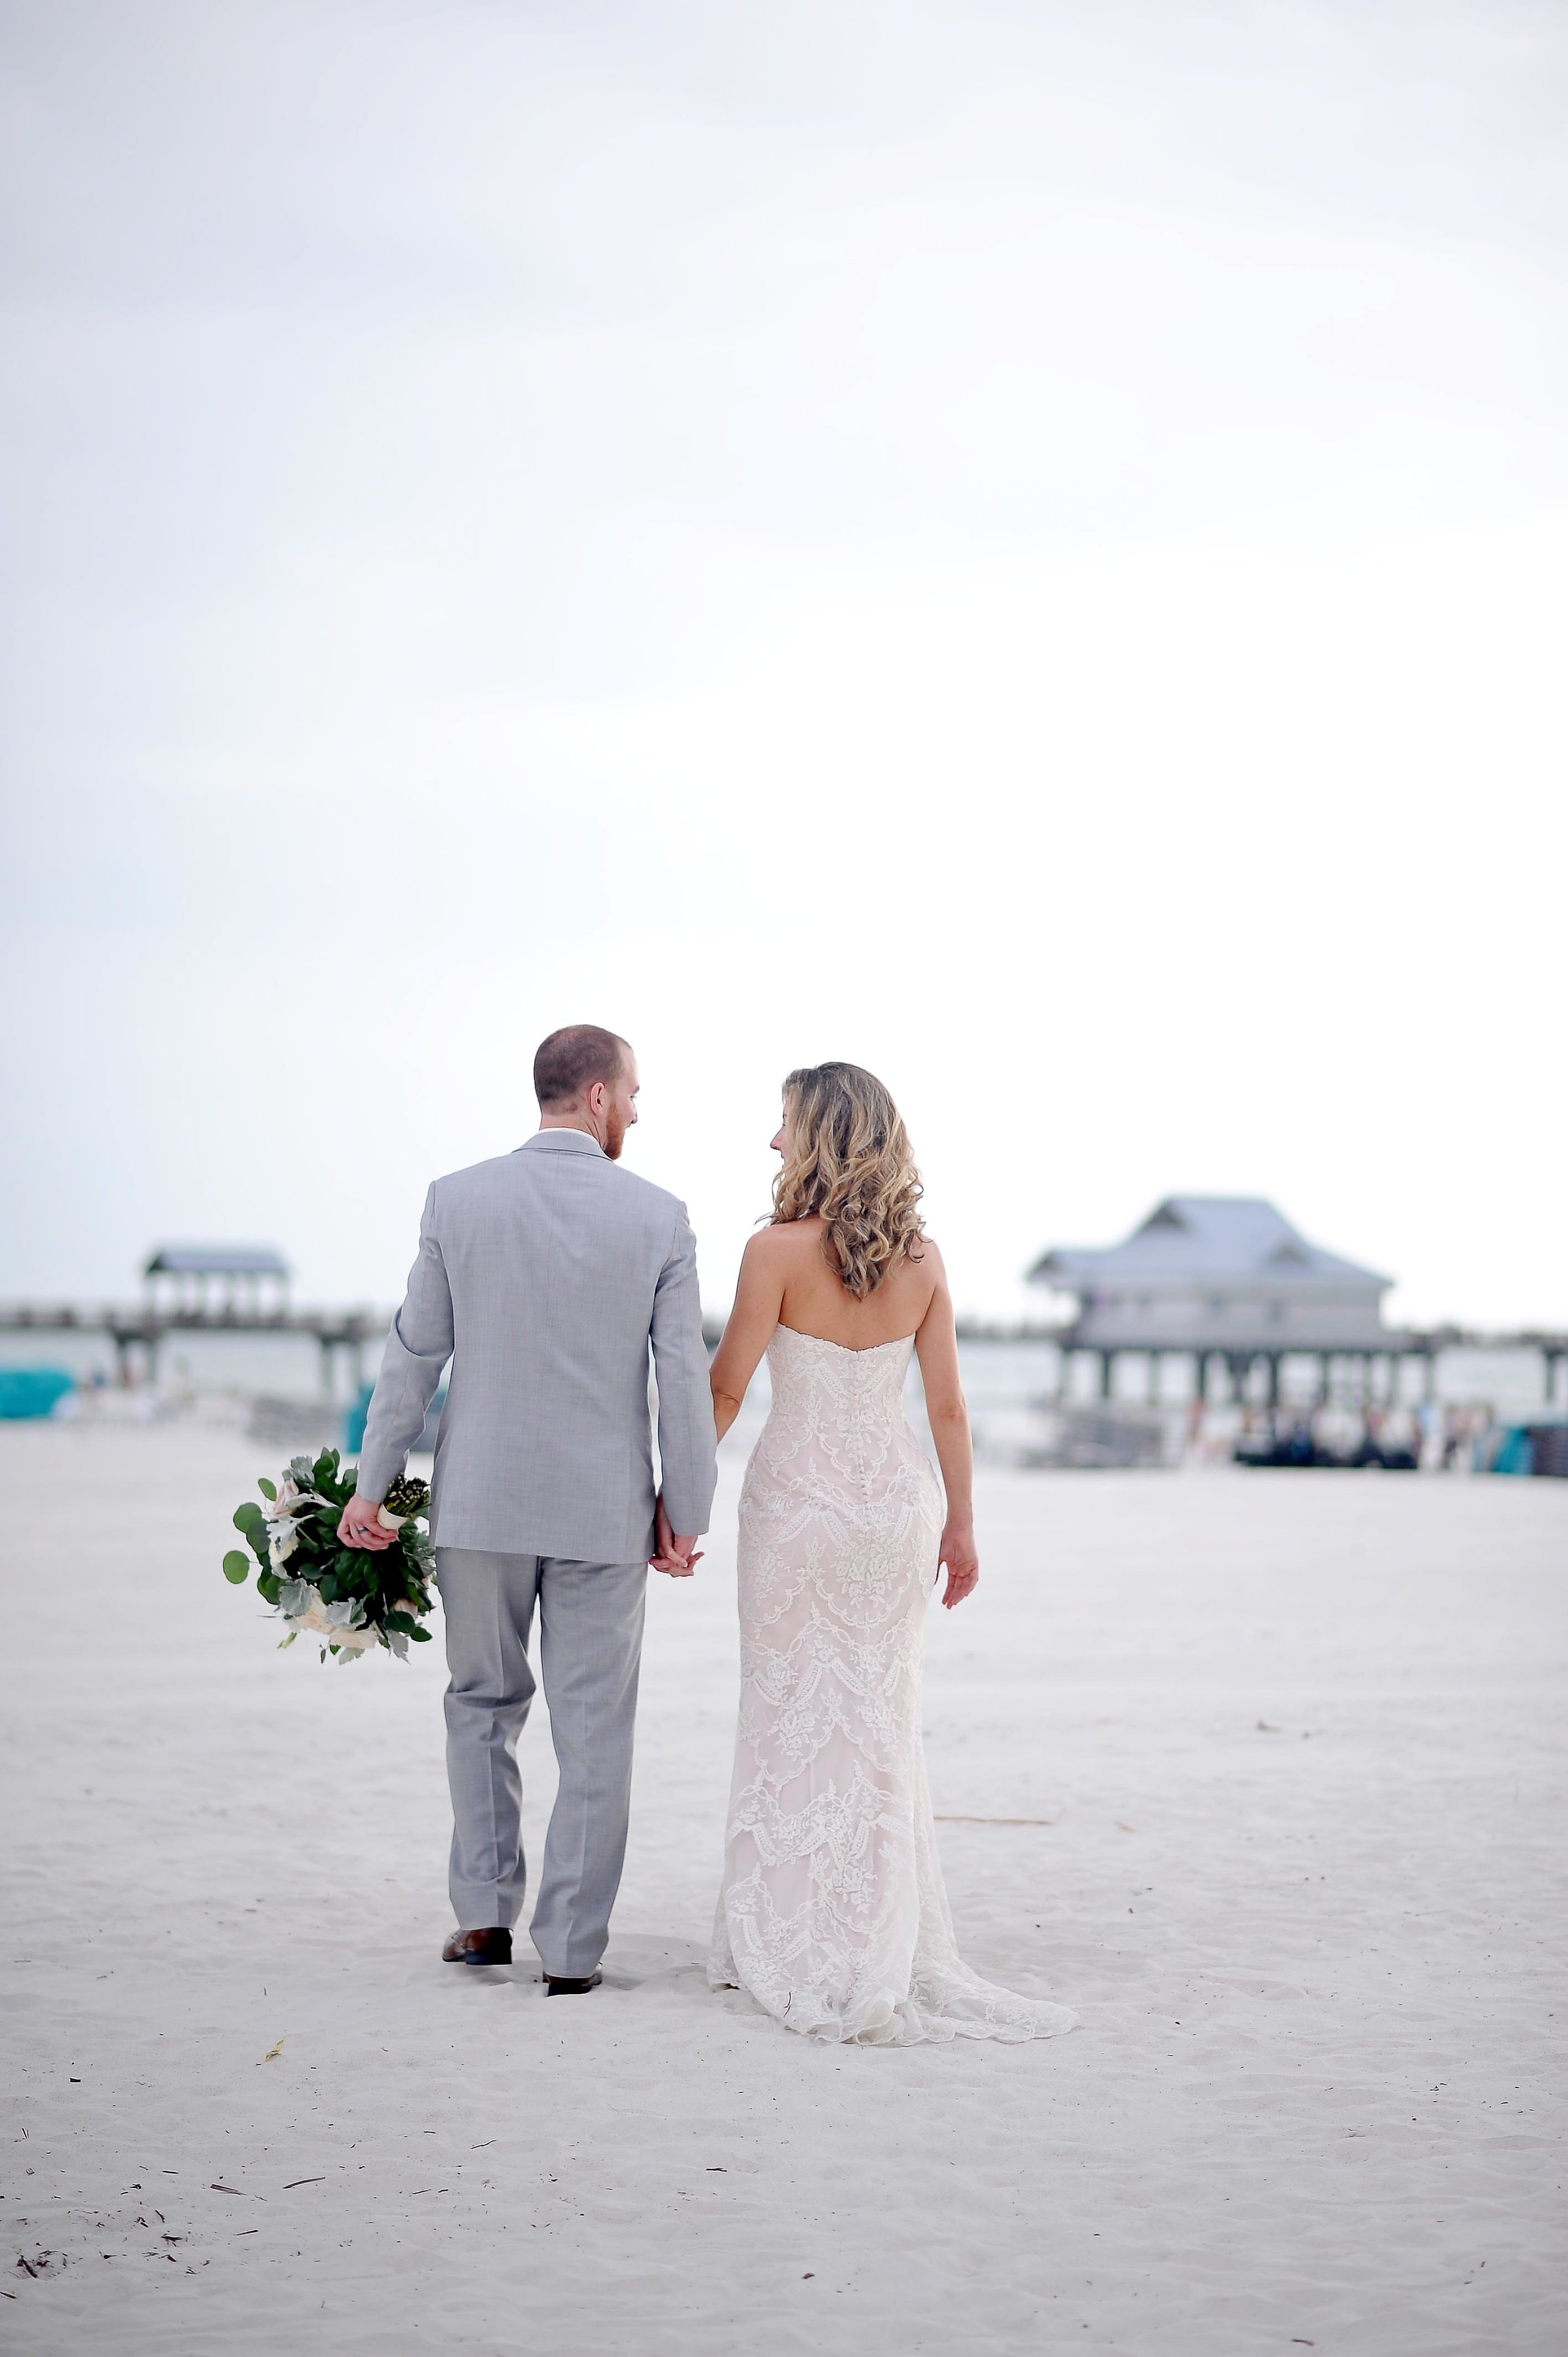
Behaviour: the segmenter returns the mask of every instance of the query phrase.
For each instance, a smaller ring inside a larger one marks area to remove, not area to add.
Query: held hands
[[[944,1609],[950,1609],[965,1599],[974,1590],[979,1579],[978,1555],[972,1525],[950,1523],[943,1532],[940,1548],[940,1562],[947,1567],[946,1586],[941,1599]]]
[[[365,1499],[356,1492],[345,1509],[338,1527],[338,1537],[343,1545],[380,1552],[393,1544],[397,1534],[380,1523],[378,1503]]]
[[[679,1535],[672,1532],[661,1493],[656,1501],[656,1549],[650,1560],[650,1567],[673,1577],[689,1577],[703,1555],[696,1550],[697,1535]]]
[[[696,1551],[696,1535],[678,1535],[672,1532],[661,1496],[656,1504],[656,1551],[650,1560],[650,1566],[675,1578],[690,1577],[703,1554]],[[378,1552],[392,1544],[397,1534],[380,1524],[378,1502],[368,1501],[356,1493],[343,1512],[337,1533],[342,1544]]]

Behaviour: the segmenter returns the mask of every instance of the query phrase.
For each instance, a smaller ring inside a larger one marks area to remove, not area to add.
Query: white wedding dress
[[[739,1514],[740,1711],[725,1874],[708,1974],[713,1987],[740,1987],[784,2025],[822,2039],[898,2044],[965,2036],[1019,2041],[1069,2030],[1076,2018],[1066,2007],[1017,1996],[984,1981],[959,1960],[936,1847],[920,1731],[923,1618],[936,1578],[944,1507],[937,1477],[903,1410],[912,1337],[858,1351],[779,1326],[768,1347],[773,1407],[745,1475]]]

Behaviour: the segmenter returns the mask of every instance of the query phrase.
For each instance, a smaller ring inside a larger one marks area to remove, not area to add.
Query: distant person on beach
[[[712,1986],[742,1989],[784,2026],[828,2040],[901,2044],[965,2036],[1019,2041],[1071,2029],[1070,2011],[989,1985],[960,1960],[938,1858],[921,1733],[921,1659],[926,1606],[946,1565],[945,1607],[961,1604],[980,1578],[971,1503],[972,1447],[946,1272],[918,1211],[921,1186],[904,1125],[886,1087],[862,1068],[836,1061],[791,1072],[785,1084],[772,1222],[746,1247],[733,1310],[711,1372],[718,1432],[729,1429],[764,1351],[773,1385],[771,1411],[747,1466],[739,1511],[740,1714],[725,1868],[710,1964]],[[940,1481],[905,1416],[903,1395],[912,1354],[918,1356]]]
[[[446,1363],[452,1369],[437,1440],[431,1516],[451,1676],[446,1700],[447,1768],[454,1815],[449,1885],[457,1927],[442,1950],[445,1960],[472,1965],[508,1964],[526,1883],[515,1748],[535,1690],[527,1648],[537,1606],[541,1664],[560,1776],[530,1929],[550,1995],[584,1994],[596,1986],[625,1855],[647,1568],[690,1577],[714,1492],[715,1444],[693,1232],[678,1199],[618,1166],[626,1132],[637,1120],[637,1060],[624,1039],[593,1025],[573,1025],[544,1039],[533,1062],[541,1126],[517,1151],[436,1180],[427,1192],[418,1251],[370,1405],[356,1490],[338,1527],[344,1544],[378,1549],[392,1543],[376,1511],[418,1437]],[[648,1392],[650,1350],[657,1378],[662,1492],[654,1497]]]

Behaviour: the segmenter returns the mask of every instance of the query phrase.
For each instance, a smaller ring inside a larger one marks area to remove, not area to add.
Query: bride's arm
[[[710,1372],[717,1437],[722,1440],[734,1422],[756,1368],[779,1319],[784,1285],[784,1262],[777,1234],[766,1229],[752,1237],[744,1252],[733,1308]]]
[[[922,1245],[922,1258],[932,1269],[936,1279],[932,1300],[915,1339],[929,1424],[946,1494],[947,1509],[939,1557],[948,1571],[942,1603],[949,1609],[966,1598],[980,1577],[972,1514],[972,1448],[968,1414],[961,1380],[953,1308],[940,1254],[928,1238]]]

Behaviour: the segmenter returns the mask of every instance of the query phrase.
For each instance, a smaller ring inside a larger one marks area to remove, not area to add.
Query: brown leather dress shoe
[[[510,1965],[513,1960],[510,1930],[500,1926],[478,1929],[456,1931],[447,1940],[442,1951],[443,1960],[476,1966]]]
[[[553,1975],[547,1973],[543,1975],[548,1996],[586,1994],[602,1982],[602,1973],[596,1969],[587,1977],[578,1977]]]

